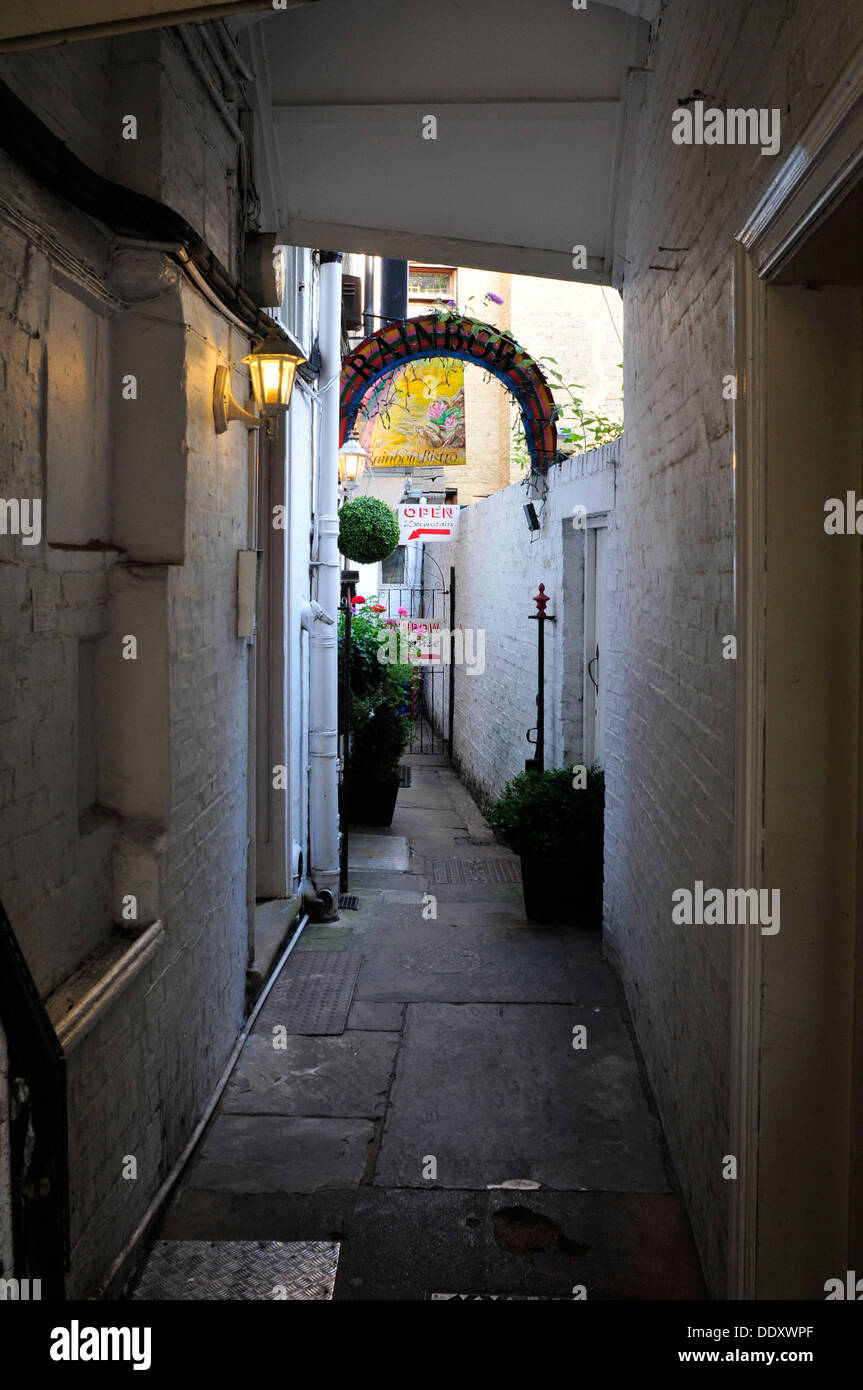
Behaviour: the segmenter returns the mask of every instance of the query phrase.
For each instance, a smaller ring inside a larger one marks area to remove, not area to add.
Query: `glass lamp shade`
[[[356,437],[352,437],[340,449],[338,455],[338,465],[339,479],[341,483],[355,484],[361,481],[369,455]]]
[[[287,411],[290,402],[296,370],[305,359],[286,351],[284,340],[272,333],[257,349],[242,359],[249,367],[255,400],[261,415],[266,418],[272,418]]]

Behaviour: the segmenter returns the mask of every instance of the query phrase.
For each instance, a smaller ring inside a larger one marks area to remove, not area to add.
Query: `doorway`
[[[605,673],[607,649],[606,595],[607,591],[607,519],[604,515],[588,518],[585,540],[585,615],[584,668],[585,751],[584,760],[588,766],[596,763],[601,767],[605,767],[606,693]]]
[[[735,337],[738,396],[736,423],[738,711],[735,885],[780,890],[781,928],[775,935],[740,934],[734,939],[732,1146],[741,1174],[732,1191],[730,1297],[824,1299],[826,1280],[843,1277],[861,1262],[860,1177],[861,1058],[860,979],[860,700],[861,544],[857,529],[830,530],[831,498],[853,507],[863,485],[863,293],[861,140],[859,96],[828,129],[823,116],[815,117],[797,175],[772,202],[768,193],[741,236],[736,259]],[[836,154],[844,144],[849,154],[838,177]]]

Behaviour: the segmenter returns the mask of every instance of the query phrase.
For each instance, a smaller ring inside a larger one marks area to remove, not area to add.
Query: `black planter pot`
[[[602,853],[587,860],[572,862],[559,855],[528,853],[520,855],[525,912],[529,920],[545,924],[595,925],[602,921]]]
[[[349,777],[347,801],[347,814],[349,823],[372,826],[388,826],[392,822],[400,783],[398,775],[386,778],[375,778],[359,775],[351,771]]]

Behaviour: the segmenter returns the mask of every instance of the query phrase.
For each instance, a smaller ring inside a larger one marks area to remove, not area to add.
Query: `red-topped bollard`
[[[549,596],[545,592],[545,585],[540,582],[538,594],[534,596],[534,601],[537,606],[537,613],[529,616],[534,617],[542,616],[545,617],[545,609],[550,600]]]
[[[554,616],[548,615],[545,610],[551,598],[546,593],[544,584],[540,583],[538,592],[533,598],[537,611],[529,615],[530,619],[538,622],[538,645],[537,660],[538,668],[536,701],[537,711],[536,737],[534,743],[536,754],[534,758],[525,761],[525,770],[542,772],[544,768],[544,631],[545,623],[555,621]],[[531,728],[527,732],[528,743],[532,742],[530,738]]]

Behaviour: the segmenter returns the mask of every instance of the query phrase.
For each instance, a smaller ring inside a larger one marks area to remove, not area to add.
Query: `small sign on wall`
[[[239,550],[238,555],[238,571],[237,580],[238,606],[237,637],[254,638],[256,634],[256,625],[259,567],[259,550]]]
[[[427,542],[446,541],[452,538],[457,528],[460,507],[456,504],[403,504],[398,509],[400,533],[399,539],[400,545],[413,541]]]

